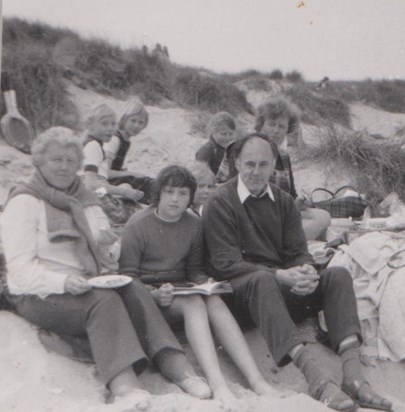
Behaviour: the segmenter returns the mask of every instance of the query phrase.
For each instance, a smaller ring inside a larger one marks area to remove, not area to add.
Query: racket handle
[[[3,95],[7,111],[7,113],[11,115],[20,116],[20,114],[17,107],[16,95],[14,90],[9,90],[7,91],[3,91]]]
[[[16,93],[15,90],[9,90],[8,93],[9,94],[10,108],[12,112],[17,114],[19,113],[17,105]]]
[[[10,76],[8,72],[3,72],[1,75],[1,88],[2,92],[7,92],[5,91],[11,90],[12,86],[11,85],[11,81]]]

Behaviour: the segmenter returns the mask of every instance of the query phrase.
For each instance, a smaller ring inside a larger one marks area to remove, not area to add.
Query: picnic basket
[[[312,191],[310,201],[311,207],[324,209],[329,212],[332,218],[346,218],[350,217],[355,218],[360,218],[363,214],[365,209],[368,205],[368,201],[364,200],[354,187],[346,185],[339,188],[334,192],[324,188],[317,188]],[[328,197],[324,200],[314,201],[314,195],[321,192],[326,193]],[[355,194],[345,195],[345,191],[349,190]]]

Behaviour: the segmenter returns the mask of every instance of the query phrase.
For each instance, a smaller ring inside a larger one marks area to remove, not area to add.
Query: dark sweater
[[[204,274],[203,267],[203,240],[201,219],[193,213],[186,211],[177,222],[166,222],[155,216],[155,207],[150,207],[136,213],[131,217],[123,231],[119,267],[119,272],[130,272],[138,275],[144,283],[156,285],[166,282],[172,282],[188,280],[193,280]]]
[[[195,155],[195,159],[199,161],[207,163],[212,172],[216,175],[218,172],[221,163],[224,157],[225,153],[225,149],[220,146],[211,138],[209,141],[199,148]]]
[[[292,197],[276,186],[270,184],[276,201],[271,200],[268,196],[262,199],[248,198],[242,206],[237,191],[237,177],[235,177],[212,194],[204,207],[203,220],[203,225],[206,241],[210,255],[210,262],[214,271],[213,275],[219,278],[227,279],[248,274],[261,269],[286,268],[314,262],[307,250],[306,236],[303,231],[300,214]]]
[[[120,131],[118,130],[115,134],[118,138],[120,141],[120,145],[113,161],[111,167],[112,170],[121,171],[123,167],[124,161],[131,144],[129,140],[126,140]]]

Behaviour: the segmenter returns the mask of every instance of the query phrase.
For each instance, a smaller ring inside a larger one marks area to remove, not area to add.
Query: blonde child
[[[236,138],[236,122],[232,115],[226,112],[219,112],[212,117],[207,127],[207,134],[209,141],[202,146],[196,153],[195,160],[206,163],[214,174],[218,183],[226,182],[229,178],[229,151]]]
[[[193,203],[190,208],[200,216],[201,216],[205,202],[206,202],[211,192],[214,191],[216,186],[215,181],[215,176],[207,164],[200,162],[196,162],[191,166],[190,170],[195,179],[196,179],[197,185],[196,191],[194,197]]]
[[[116,116],[114,111],[106,104],[101,104],[92,108],[88,114],[85,123],[87,128],[84,135],[83,151],[84,155],[83,168],[85,185],[88,189],[106,194],[117,195],[136,202],[143,198],[143,192],[139,190],[135,190],[127,184],[118,186],[111,185],[108,181],[108,161],[104,149],[104,144],[110,140],[116,128]]]
[[[206,297],[199,295],[177,296],[173,294],[175,284],[186,280],[201,283],[208,279],[203,270],[203,236],[200,218],[186,209],[192,204],[197,184],[190,172],[185,168],[178,166],[169,166],[161,170],[156,180],[156,197],[152,206],[133,215],[123,232],[120,262],[120,272],[128,274],[139,279],[149,286],[153,296],[165,317],[172,322],[180,321],[184,322],[185,333],[196,358],[203,370],[213,393],[214,398],[233,404],[235,399],[221,371],[211,331],[210,324],[220,343],[246,377],[252,389],[257,393],[263,395],[274,395],[278,392],[264,380],[255,363],[242,333],[226,305],[217,294]]]
[[[150,200],[152,188],[152,179],[141,173],[126,170],[123,168],[126,156],[131,145],[131,140],[135,138],[147,125],[149,120],[149,115],[142,103],[137,97],[127,102],[118,122],[118,128],[108,142],[104,146],[105,153],[108,167],[108,177],[109,183],[115,185],[124,184],[128,184],[134,189],[143,191],[146,201]]]

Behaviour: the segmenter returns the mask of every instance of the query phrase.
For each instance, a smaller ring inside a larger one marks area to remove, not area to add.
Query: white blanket
[[[405,359],[405,268],[393,269],[387,266],[388,259],[396,252],[405,248],[405,234],[389,232],[372,232],[359,237],[348,246],[344,246],[332,259],[328,266],[343,266],[352,274],[354,290],[357,298],[359,318],[361,322],[364,341],[363,353],[368,355],[397,361]],[[396,263],[401,265],[401,261],[397,258]],[[405,252],[402,259],[405,265]]]

